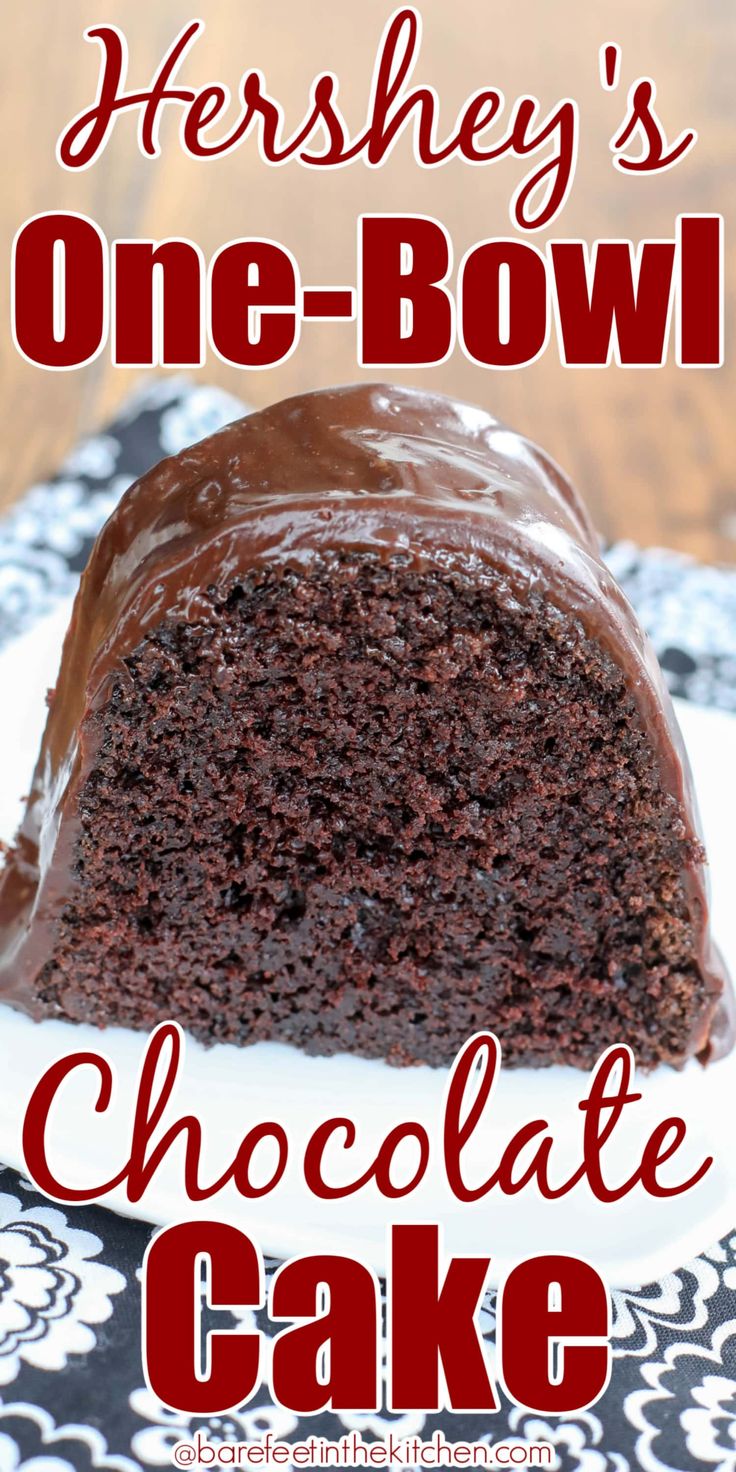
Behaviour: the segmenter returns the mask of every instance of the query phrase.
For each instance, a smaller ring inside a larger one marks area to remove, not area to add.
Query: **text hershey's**
[[[380,169],[408,134],[417,166],[434,170],[455,159],[477,169],[511,159],[523,170],[507,208],[515,235],[494,234],[467,249],[453,278],[453,244],[443,223],[429,216],[372,214],[359,217],[354,281],[339,285],[305,285],[289,243],[265,239],[254,230],[223,243],[207,265],[197,243],[182,237],[108,241],[95,221],[71,212],[44,212],[25,222],[15,237],[12,267],[12,322],[15,346],[30,363],[51,370],[77,369],[94,360],[109,342],[112,364],[122,367],[200,367],[209,352],[243,370],[281,365],[297,348],[303,326],[314,320],[356,324],[356,362],[367,369],[420,368],[445,362],[456,347],[478,367],[507,370],[532,364],[554,339],[564,366],[661,367],[671,355],[680,368],[719,367],[723,360],[723,220],[720,214],[679,213],[669,239],[555,240],[543,250],[527,238],[559,220],[574,184],[581,128],[577,103],[566,96],[547,108],[527,92],[507,103],[498,87],[486,84],[469,95],[451,126],[442,121],[441,99],[433,86],[413,82],[421,45],[421,15],[414,6],[403,6],[390,17],[378,46],[363,127],[351,133],[339,104],[339,77],[327,69],[314,78],[304,114],[294,127],[257,66],[242,73],[236,100],[224,81],[185,86],[179,74],[204,27],[196,18],[178,32],[146,88],[127,88],[128,50],[124,32],[110,24],[93,25],[84,35],[101,48],[101,63],[96,98],[73,118],[57,140],[57,160],[66,171],[90,168],[102,158],[113,131],[127,118],[137,118],[136,145],[146,159],[159,156],[161,123],[169,112],[179,113],[179,146],[193,159],[216,159],[252,141],[267,167],[295,163],[317,172],[357,164]],[[629,86],[623,117],[617,118],[604,165],[640,178],[674,168],[691,155],[698,138],[690,127],[670,138],[657,110],[655,81],[639,76]],[[615,93],[620,81],[621,49],[612,42],[600,48],[600,76],[603,89]]]

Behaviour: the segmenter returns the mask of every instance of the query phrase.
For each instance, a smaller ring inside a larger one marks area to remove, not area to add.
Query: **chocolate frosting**
[[[623,670],[658,758],[662,786],[677,799],[690,837],[698,836],[698,823],[689,765],[656,657],[625,598],[600,559],[596,534],[585,509],[559,469],[542,451],[482,411],[434,394],[371,383],[297,396],[238,421],[179,455],[164,461],[130,488],[98,537],[77,596],[25,817],[0,883],[0,997],[36,1015],[35,981],[53,951],[56,923],[68,892],[78,829],[77,796],[94,760],[93,740],[83,718],[104,703],[126,657],[169,612],[184,620],[196,618],[203,588],[226,584],[255,565],[277,561],[297,566],[339,549],[368,550],[384,559],[400,553],[417,567],[481,572],[500,567],[524,595],[536,589],[579,620]],[[733,1044],[731,989],[709,935],[705,874],[695,862],[683,877],[698,939],[698,958],[710,998],[689,1051],[718,1056]]]

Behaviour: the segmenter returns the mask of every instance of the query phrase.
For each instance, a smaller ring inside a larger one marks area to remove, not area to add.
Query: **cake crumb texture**
[[[509,1064],[590,1066],[612,1041],[630,1043],[644,1066],[685,1056],[708,1001],[683,874],[704,857],[673,795],[661,787],[658,762],[623,672],[581,623],[539,591],[521,600],[504,573],[421,570],[406,557],[347,551],[312,558],[307,567],[261,566],[202,595],[194,623],[171,612],[124,658],[102,709],[86,714],[82,747],[95,753],[80,792],[72,875],[53,949],[35,984],[44,1014],[146,1029],[171,1016],[204,1042],[278,1039],[319,1054],[347,1051],[400,1063],[447,1064],[473,1031],[494,1029]]]

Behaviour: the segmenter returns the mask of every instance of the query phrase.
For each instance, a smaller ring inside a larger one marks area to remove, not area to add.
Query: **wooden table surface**
[[[180,152],[174,115],[164,121],[161,158],[146,162],[134,147],[134,124],[122,119],[103,158],[84,173],[64,173],[54,159],[55,138],[75,113],[95,96],[98,51],[81,38],[84,27],[106,19],[123,27],[130,43],[130,85],[145,85],[180,25],[202,13],[208,25],[180,74],[196,85],[219,77],[235,87],[243,69],[259,65],[296,124],[303,114],[312,76],[326,67],[338,72],[345,115],[355,129],[363,119],[377,40],[392,8],[390,0],[215,0],[192,10],[185,0],[32,0],[4,11],[0,119],[13,153],[4,170],[0,222],[5,259],[18,224],[38,211],[64,207],[92,215],[109,237],[157,238],[175,233],[197,240],[208,257],[223,241],[248,233],[269,236],[292,247],[307,282],[353,281],[355,221],[361,210],[425,212],[443,219],[453,238],[456,261],[475,240],[508,233],[507,201],[523,170],[512,160],[477,170],[456,161],[431,172],[417,167],[405,137],[382,169],[370,172],[361,164],[317,174],[293,164],[268,169],[250,142],[223,160],[201,164]],[[569,94],[581,103],[582,144],[574,193],[551,234],[565,236],[671,237],[678,211],[722,211],[728,226],[736,217],[736,3],[723,0],[423,0],[424,38],[415,80],[435,83],[448,127],[462,101],[481,84],[500,85],[509,100],[529,90],[547,107]],[[604,533],[683,548],[705,559],[736,560],[736,404],[733,354],[718,371],[565,369],[552,345],[537,363],[519,372],[491,372],[467,362],[458,350],[445,365],[407,378],[478,402],[543,443],[578,480]],[[4,420],[0,446],[0,505],[11,503],[33,479],[48,473],[79,434],[100,424],[141,374],[111,367],[107,351],[84,370],[49,374],[21,360],[5,327],[0,342],[0,386]],[[200,374],[259,405],[301,389],[357,378],[354,328],[347,324],[306,324],[300,346],[287,363],[266,373],[243,373],[211,357]],[[623,114],[625,87],[642,73],[657,79],[661,114],[672,137],[685,126],[698,129],[699,143],[681,166],[651,179],[624,177],[610,166],[607,142]],[[621,88],[604,94],[598,80],[598,47],[613,39],[623,47]],[[736,298],[727,265],[727,353]]]

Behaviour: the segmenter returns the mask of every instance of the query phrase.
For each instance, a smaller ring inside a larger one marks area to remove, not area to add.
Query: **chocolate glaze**
[[[400,553],[418,567],[456,568],[480,576],[499,566],[523,593],[541,587],[547,597],[579,620],[622,668],[657,756],[663,787],[678,799],[691,837],[699,830],[688,760],[656,658],[631,609],[599,557],[597,538],[586,511],[562,473],[539,449],[479,410],[437,395],[382,385],[360,385],[299,396],[242,419],[176,457],[165,460],[130,489],[101,532],[80,584],[24,822],[0,883],[0,997],[38,1016],[34,983],[53,950],[56,922],[68,892],[78,826],[76,798],[96,755],[83,717],[104,704],[114,679],[127,678],[123,659],[166,614],[196,618],[201,589],[226,583],[259,562],[306,564],[317,553],[367,549],[385,559]],[[723,1054],[734,1042],[732,992],[709,935],[706,881],[702,867],[694,864],[683,877],[698,938],[698,958],[710,997],[689,1050],[705,1059]]]

